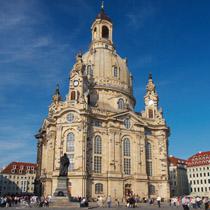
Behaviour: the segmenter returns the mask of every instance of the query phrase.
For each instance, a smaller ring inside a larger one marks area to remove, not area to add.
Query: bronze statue
[[[66,153],[64,153],[64,154],[60,159],[60,171],[59,176],[67,177],[68,173],[68,169],[70,162],[68,157]]]

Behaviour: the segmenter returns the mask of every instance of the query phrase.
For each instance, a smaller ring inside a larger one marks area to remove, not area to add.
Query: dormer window
[[[108,39],[109,37],[109,30],[107,26],[102,26],[102,38]]]
[[[121,97],[118,101],[118,109],[124,109],[124,101]]]

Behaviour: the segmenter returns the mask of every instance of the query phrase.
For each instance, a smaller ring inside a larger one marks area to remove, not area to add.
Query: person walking
[[[206,210],[208,210],[209,206],[209,201],[208,197],[205,197],[203,200],[204,205],[205,209]]]
[[[111,199],[111,195],[109,195],[107,199],[107,204],[108,208],[111,208],[111,204],[112,200]]]
[[[182,199],[182,202],[183,210],[189,210],[189,200],[185,195]]]
[[[157,202],[159,209],[161,206],[161,197],[159,195],[157,198]]]

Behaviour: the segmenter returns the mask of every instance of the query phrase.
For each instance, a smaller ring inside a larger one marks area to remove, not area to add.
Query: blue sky
[[[127,57],[130,70],[134,77],[134,93],[137,100],[136,111],[141,111],[144,105],[143,100],[149,71],[153,73],[153,78],[156,84],[160,100],[160,105],[163,109],[164,115],[171,130],[171,135],[169,139],[169,153],[182,158],[186,158],[197,152],[210,150],[210,40],[210,1],[206,0],[199,1],[195,0],[125,0],[105,0],[105,11],[112,18],[114,25],[114,42],[118,52],[123,57]],[[74,62],[75,55],[79,50],[86,51],[91,39],[90,26],[100,8],[100,0],[0,0],[0,141],[0,167],[12,161],[36,161],[36,142],[34,135],[40,127],[43,119],[46,115],[57,82],[59,83],[63,97],[67,94],[69,72]]]

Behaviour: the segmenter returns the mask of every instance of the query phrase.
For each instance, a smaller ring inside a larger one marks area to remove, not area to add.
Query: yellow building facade
[[[120,57],[117,53],[112,40],[113,27],[111,19],[106,15],[103,6],[100,12],[91,26],[92,38],[89,49],[85,54],[79,53],[76,58],[76,61],[70,73],[70,80],[68,93],[65,100],[62,100],[58,86],[53,97],[53,101],[49,108],[49,112],[48,116],[44,121],[41,128],[36,136],[38,140],[38,150],[37,154],[38,168],[37,178],[39,179],[42,185],[42,193],[46,195],[53,195],[57,186],[60,164],[60,157],[65,153],[69,156],[70,162],[68,177],[68,189],[71,196],[85,196],[93,198],[110,195],[114,198],[122,199],[131,194],[137,194],[141,197],[155,197],[160,196],[166,199],[170,196],[169,184],[168,165],[167,159],[168,155],[168,142],[169,130],[163,117],[161,109],[158,108],[158,96],[151,76],[150,74],[144,99],[145,104],[145,108],[140,114],[134,111],[136,101],[133,95],[133,79],[127,65],[127,60]]]

